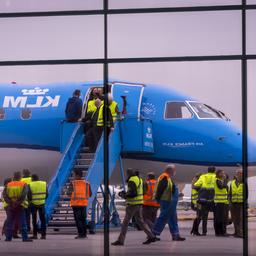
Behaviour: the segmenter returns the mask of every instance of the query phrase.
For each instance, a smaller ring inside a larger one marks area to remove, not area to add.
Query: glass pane
[[[165,115],[165,119],[169,119],[184,118],[191,118],[192,116],[192,114],[189,109],[185,102],[169,102],[166,104]]]
[[[198,6],[205,6],[222,5],[226,5],[241,4],[241,0],[225,0],[227,1],[219,0],[171,0],[173,1],[165,0],[142,0],[138,1],[134,0],[125,1],[113,0],[109,0],[109,4],[110,8],[115,8],[119,9],[124,8],[147,8],[168,7],[177,7]]]
[[[256,0],[247,0],[247,4],[256,4]]]
[[[247,53],[250,54],[256,54],[256,35],[255,31],[256,17],[256,10],[249,10],[251,11],[247,11]]]
[[[37,59],[41,60],[50,59],[62,59],[101,58],[103,55],[103,17],[99,16],[78,16],[74,17],[44,17],[37,18],[33,17],[29,18],[5,19],[1,19],[0,27],[1,39],[0,60],[28,60]]]
[[[82,240],[78,241],[74,239],[78,232],[74,219],[77,209],[71,207],[80,206],[81,211],[89,198],[82,193],[81,199],[76,199],[73,192],[76,187],[85,192],[86,190],[83,180],[90,182],[92,195],[87,205],[87,214],[83,212],[79,214],[82,223],[85,223],[85,216],[87,216],[88,234],[95,232],[95,223],[101,226],[103,217],[102,208],[102,194],[97,192],[103,179],[103,146],[101,141],[96,155],[91,150],[89,139],[89,126],[83,127],[83,122],[70,122],[69,115],[84,118],[85,110],[92,88],[102,87],[103,65],[60,65],[46,66],[32,66],[0,67],[0,157],[1,166],[0,185],[2,190],[4,180],[13,176],[13,172],[29,169],[32,174],[37,174],[40,180],[47,181],[49,193],[45,203],[45,208],[47,220],[47,247],[44,242],[37,245],[35,250],[30,248],[31,254],[74,255],[72,243],[76,243],[76,250],[89,255],[103,255],[103,232],[98,232],[93,236],[89,235],[88,241],[96,246],[90,246]],[[11,249],[13,253],[24,254],[26,249],[13,245]],[[2,227],[5,216],[1,203],[1,219],[0,226]],[[98,200],[94,207],[92,203],[96,195]],[[1,246],[0,254],[8,254]],[[81,92],[80,98],[74,96],[74,92],[78,97],[77,90]],[[85,232],[83,228],[79,233],[82,237]],[[81,175],[79,182],[74,181]],[[99,210],[96,215],[95,207]],[[75,108],[79,104],[79,109]],[[74,176],[75,171],[78,176]],[[38,239],[42,235],[38,234]]]
[[[201,238],[189,235],[194,221],[184,221],[185,216],[195,219],[196,211],[191,210],[191,181],[198,171],[205,173],[210,165],[215,165],[217,169],[223,169],[232,180],[237,167],[236,163],[241,162],[242,151],[241,136],[241,61],[205,61],[203,62],[140,63],[120,64],[109,64],[109,77],[115,77],[116,84],[144,85],[141,99],[134,100],[134,95],[130,92],[126,94],[127,106],[140,101],[141,118],[134,120],[125,114],[120,126],[125,128],[121,131],[124,152],[127,158],[123,159],[124,169],[134,168],[144,180],[147,180],[150,172],[154,172],[157,179],[162,172],[167,162],[176,164],[177,170],[174,181],[184,195],[178,202],[177,210],[179,231],[180,236],[186,238],[186,243],[155,243],[157,253],[163,255],[167,254],[171,251],[175,255],[218,255],[233,254],[242,256],[243,248],[243,240],[230,238],[225,239],[215,236],[212,212],[209,216],[207,237],[203,244]],[[138,241],[143,234],[136,232],[128,231],[125,242],[125,251],[115,247],[110,247],[110,255],[124,253],[128,255],[133,253],[148,254],[148,248],[137,247]],[[137,144],[131,151],[130,146],[145,138],[151,138],[153,142],[154,152],[147,156]],[[198,118],[192,106],[195,106],[212,117],[212,119]],[[172,235],[167,227],[161,232],[161,241],[170,241]],[[112,182],[122,184],[122,177],[117,171],[112,178]],[[119,231],[114,231],[110,233],[111,241],[115,241],[119,235]],[[150,120],[153,126],[145,130],[139,128],[141,124],[146,124]],[[185,118],[188,112],[182,111],[184,106],[195,114],[189,118]],[[234,226],[230,224],[227,228],[229,235],[234,232]],[[231,121],[225,118],[220,118],[218,110],[222,111]],[[196,242],[200,243],[200,253],[197,246],[193,246]],[[202,233],[201,223],[198,231]],[[196,205],[198,211],[202,209]]]
[[[21,1],[17,0],[0,0],[0,7],[1,13],[18,12],[30,12],[53,11],[60,11],[83,10],[89,10],[102,9],[103,5],[103,4],[102,0],[46,0],[42,1],[38,0],[25,0]]]
[[[255,102],[256,88],[255,84],[256,82],[256,77],[255,73],[256,65],[256,60],[251,60],[253,61],[248,61],[248,133],[251,139],[255,142],[256,140],[256,121],[255,112],[256,106]],[[249,255],[252,256],[255,254],[256,247],[254,238],[255,234],[255,222],[254,218],[256,215],[256,202],[255,198],[256,188],[255,190],[256,179],[255,175],[256,169],[255,164],[254,167],[249,167],[249,174],[250,178],[248,179],[249,189],[249,196],[248,200],[249,206],[249,221],[248,225],[249,229]],[[255,154],[255,147],[251,144],[249,144],[249,156],[248,154],[249,161]]]
[[[176,56],[206,55],[233,54],[241,54],[241,32],[240,12],[207,12],[205,13],[172,13],[128,15],[111,15],[109,18],[109,56],[114,58],[123,57]]]

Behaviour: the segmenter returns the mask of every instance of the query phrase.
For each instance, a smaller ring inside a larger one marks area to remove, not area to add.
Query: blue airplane
[[[129,160],[133,166],[139,159],[141,169],[148,170],[151,164],[147,165],[145,161],[162,163],[169,162],[180,164],[186,166],[197,166],[191,171],[177,173],[178,179],[183,182],[190,181],[195,172],[204,170],[202,166],[215,166],[226,167],[233,171],[242,163],[242,133],[224,113],[189,96],[177,92],[169,88],[159,89],[159,85],[134,83],[113,80],[109,82],[112,96],[121,109],[123,105],[122,96],[126,96],[127,104],[127,112],[124,116],[124,120],[132,119],[136,122],[141,119],[152,121],[152,127],[146,131],[149,141],[146,147],[154,149],[151,154],[145,154],[130,150],[122,151],[122,157]],[[94,81],[95,82],[38,84],[29,85],[13,83],[0,85],[0,147],[7,148],[44,149],[54,151],[63,151],[62,144],[66,138],[62,138],[62,124],[65,117],[66,102],[76,88],[81,90],[85,113],[88,100],[93,88],[103,88],[103,81]],[[256,166],[256,143],[248,137],[248,157],[249,165]],[[125,132],[127,139],[136,138],[134,129],[127,129]],[[3,169],[0,176],[7,176]]]

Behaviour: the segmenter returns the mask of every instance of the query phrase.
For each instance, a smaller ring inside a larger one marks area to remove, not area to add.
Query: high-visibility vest
[[[198,193],[198,201],[201,203],[210,203],[214,201],[214,195],[216,178],[216,174],[214,173],[207,173],[202,175],[201,175],[199,179],[194,183],[194,186],[199,187],[200,187],[200,189]]]
[[[231,202],[234,203],[242,203],[243,201],[243,185],[241,182],[237,187],[236,180],[233,180],[231,186],[231,190],[232,194],[231,197]]]
[[[165,177],[167,178],[167,186],[160,198],[160,200],[169,201],[171,201],[172,195],[172,191],[173,185],[171,180],[168,174],[164,172],[164,173],[161,174],[158,178],[158,179],[155,191],[156,192],[160,181]]]
[[[111,112],[114,123],[115,122],[117,118],[116,108],[117,106],[117,102],[116,101],[112,101],[110,105],[109,104],[109,108]]]
[[[20,180],[24,182],[28,185],[31,183],[32,179],[31,177],[24,177],[26,178],[23,178]]]
[[[137,191],[137,196],[132,198],[128,198],[126,199],[126,203],[130,205],[136,205],[143,204],[143,180],[137,176],[134,176],[130,177],[128,182],[131,181],[135,183]]]
[[[198,191],[196,189],[192,189],[191,192],[191,200],[192,204],[196,205],[197,204],[198,196]]]
[[[199,179],[198,178],[198,182],[197,180],[194,185],[197,186],[198,186],[205,189],[213,189],[214,191],[215,186],[216,174],[214,173],[207,173],[202,175],[201,175]]]
[[[73,182],[72,180],[73,187],[73,191],[71,197],[70,205],[73,206],[87,206],[88,204],[88,200],[90,196],[89,193],[90,186],[89,183],[84,180],[74,180]]]
[[[95,99],[88,101],[87,108],[87,113],[94,112],[98,109],[97,108],[95,105]]]
[[[97,123],[97,127],[98,126],[102,127],[104,124],[103,114],[104,110],[104,105],[103,103],[100,107],[98,115]],[[107,125],[109,127],[110,127],[110,123],[108,120]]]
[[[151,180],[146,180],[147,187],[147,191],[145,193],[143,197],[143,202],[144,200],[143,204],[147,206],[151,206],[158,207],[161,205],[155,200],[154,199],[154,191],[156,183],[157,182],[156,179],[149,179]]]
[[[230,203],[228,201],[228,192],[227,188],[220,189],[217,185],[217,180],[221,181],[222,183],[223,181],[217,178],[216,177],[215,188],[214,203],[222,203],[226,204]]]
[[[45,181],[33,181],[29,184],[32,196],[32,198],[31,203],[35,205],[41,205],[45,204],[46,196],[47,186]]]
[[[25,182],[19,181],[12,181],[7,184],[7,194],[10,199],[14,202],[18,200],[21,197],[23,189],[26,184]],[[29,207],[28,206],[28,202],[26,197],[23,202],[20,204],[25,208]]]

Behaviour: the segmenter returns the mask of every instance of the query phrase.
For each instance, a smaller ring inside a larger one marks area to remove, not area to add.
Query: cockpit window
[[[188,108],[185,102],[167,102],[166,104],[165,115],[165,119],[171,119],[180,118],[184,119],[191,118],[192,116],[192,114]]]
[[[191,106],[198,116],[200,118],[221,118],[220,114],[212,108],[205,104],[197,102],[189,102],[190,106]]]
[[[29,108],[25,108],[21,110],[21,119],[26,120],[30,119],[32,115],[31,110]]]
[[[5,112],[4,108],[0,108],[0,120],[3,120],[5,117]]]

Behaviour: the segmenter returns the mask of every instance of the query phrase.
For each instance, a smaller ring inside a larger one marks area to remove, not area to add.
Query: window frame
[[[187,119],[185,120],[192,119],[194,118],[194,113],[191,108],[191,106],[187,104],[187,101],[177,100],[173,101],[166,101],[165,104],[163,115],[163,119],[166,120],[182,120]],[[191,117],[187,118],[167,118],[166,116],[166,112],[168,103],[184,103],[184,104],[187,108],[191,114]]]

